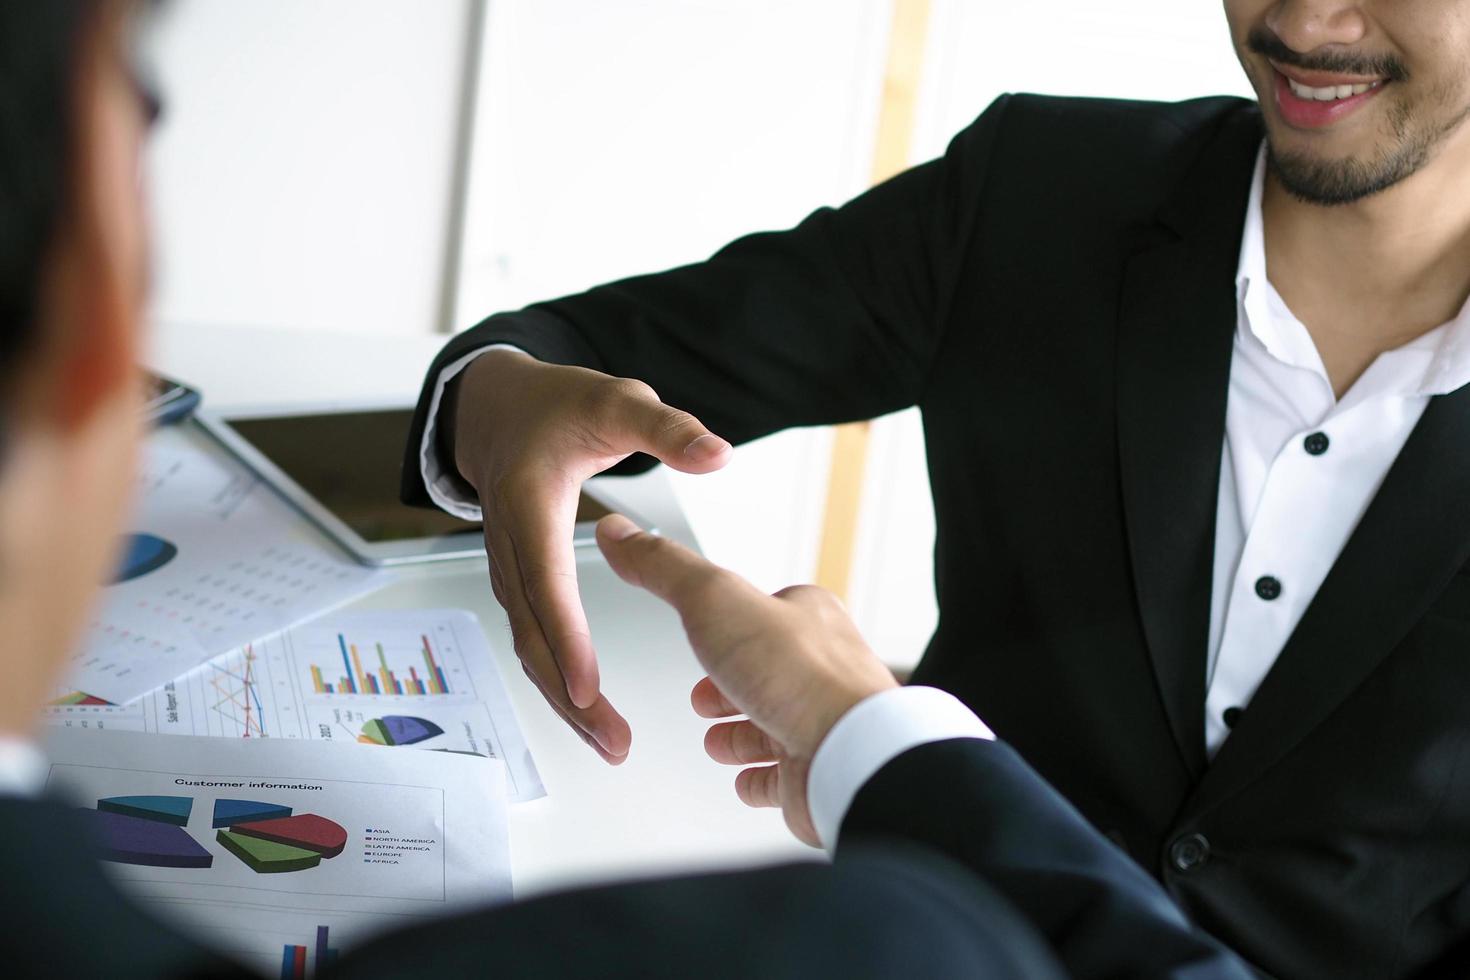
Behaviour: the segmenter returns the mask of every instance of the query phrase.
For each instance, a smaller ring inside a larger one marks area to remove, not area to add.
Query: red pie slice
[[[343,851],[347,838],[347,832],[340,824],[314,814],[300,814],[284,818],[235,824],[228,828],[234,833],[298,847],[318,852],[325,858],[334,857]]]

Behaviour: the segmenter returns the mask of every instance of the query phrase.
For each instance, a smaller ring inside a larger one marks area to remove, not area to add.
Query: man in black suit
[[[545,898],[443,922],[348,952],[331,972],[344,977],[497,975],[646,977],[975,976],[1046,978],[1129,974],[1244,980],[1244,967],[1185,921],[1154,883],[1091,830],[1011,754],[977,736],[973,715],[939,742],[866,745],[863,706],[893,704],[893,680],[827,600],[804,592],[769,600],[684,553],[609,518],[602,542],[620,572],[677,601],[707,599],[708,627],[695,638],[712,676],[697,702],[707,713],[748,712],[751,721],[717,725],[709,743],[717,757],[760,757],[775,739],[782,745],[780,791],[792,824],[842,838],[836,862],[618,886]],[[0,457],[0,633],[7,637],[0,700],[0,883],[7,933],[3,973],[8,976],[202,977],[243,975],[240,969],[129,905],[89,857],[73,811],[33,798],[47,768],[34,746],[37,709],[58,680],[111,563],[126,512],[140,432],[136,370],[147,268],[139,163],[148,116],[157,108],[130,50],[139,5],[121,0],[49,0],[0,4]],[[806,817],[804,770],[809,766],[827,807],[817,825]],[[758,802],[776,786],[774,769],[741,779]],[[973,774],[956,794],[948,777],[957,763],[935,752],[960,755]],[[913,798],[917,814],[894,808],[894,791]],[[966,812],[976,827],[956,835],[955,811]],[[723,626],[742,620],[757,631],[730,634]],[[842,752],[838,723],[859,743]]]
[[[521,660],[553,707],[610,762],[626,756],[632,733],[601,691],[568,543],[577,485],[594,472],[630,472],[657,461],[696,474],[723,466],[734,444],[789,426],[853,421],[918,404],[923,416],[937,521],[936,576],[941,622],[914,680],[954,692],[1209,929],[1264,971],[1287,978],[1404,976],[1470,927],[1470,657],[1470,313],[1470,6],[1459,0],[1225,0],[1233,42],[1259,101],[1217,98],[1171,105],[1029,97],[1002,97],[952,143],[947,154],[786,232],[745,237],[702,263],[496,316],[451,342],[430,371],[405,469],[405,498],[486,519],[493,590],[509,614]]]

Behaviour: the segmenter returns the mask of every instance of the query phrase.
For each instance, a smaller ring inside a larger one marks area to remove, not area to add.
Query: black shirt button
[[[1279,597],[1282,591],[1282,585],[1279,580],[1272,576],[1267,575],[1260,578],[1256,581],[1254,588],[1259,598],[1266,601],[1272,601]]]
[[[1225,709],[1222,713],[1222,720],[1227,728],[1232,729],[1235,727],[1243,713],[1243,709],[1239,707],[1233,706]]]
[[[1307,453],[1313,456],[1320,456],[1326,453],[1330,445],[1330,438],[1324,432],[1315,432],[1306,436],[1304,440],[1304,448]]]
[[[1189,873],[1204,865],[1210,859],[1211,847],[1206,837],[1202,834],[1194,833],[1177,838],[1169,847],[1169,862],[1178,872]]]

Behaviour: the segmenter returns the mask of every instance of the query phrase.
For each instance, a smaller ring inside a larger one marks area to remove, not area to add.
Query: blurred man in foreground
[[[1147,877],[1096,835],[961,707],[939,691],[899,690],[830,599],[802,589],[773,599],[617,518],[601,527],[601,544],[619,573],[678,605],[712,678],[696,691],[696,706],[708,716],[747,712],[751,718],[714,727],[708,744],[716,759],[781,762],[741,780],[751,802],[780,801],[799,835],[841,848],[835,863],[631,884],[538,899],[436,924],[347,953],[330,972],[339,976],[702,976],[706,977],[1057,976],[1180,975],[1239,980],[1247,975],[1234,959],[1191,928]],[[128,503],[140,433],[136,368],[148,264],[139,164],[147,123],[157,107],[131,51],[142,7],[126,0],[50,0],[0,5],[0,632],[8,638],[0,696],[0,867],[8,929],[6,976],[206,977],[244,975],[240,968],[149,917],[114,889],[80,844],[70,810],[37,798],[47,764],[34,745],[38,708],[58,677],[111,563]],[[913,740],[872,744],[863,715],[919,696],[950,720],[945,739],[919,746]],[[960,789],[951,776],[958,765],[972,773]]]

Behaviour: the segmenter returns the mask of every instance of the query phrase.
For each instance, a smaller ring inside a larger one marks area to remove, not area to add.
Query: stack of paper
[[[521,801],[545,795],[543,786],[522,734],[485,633],[472,613],[460,610],[409,610],[405,611],[337,613],[230,652],[131,703],[117,706],[79,692],[61,692],[45,714],[51,724],[103,733],[124,732],[218,736],[242,739],[313,739],[467,753],[503,760],[508,766],[511,799]]]
[[[105,588],[103,606],[90,627],[83,650],[72,660],[70,682],[76,689],[117,704],[130,701],[214,657],[317,615],[381,585],[384,575],[350,561],[248,469],[194,432],[165,428],[150,439],[140,482],[136,532],[117,582]]]
[[[441,753],[398,753],[288,741],[232,742],[203,738],[160,739],[131,733],[105,740],[59,729],[47,743],[51,764],[46,789],[82,809],[105,865],[128,894],[208,945],[267,976],[305,977],[331,962],[337,951],[393,929],[511,898],[511,886],[503,766],[495,761]]]
[[[126,559],[45,718],[51,725],[49,791],[68,794],[82,810],[121,886],[213,947],[269,974],[306,978],[343,949],[389,928],[511,895],[505,803],[545,795],[482,626],[462,610],[331,613],[331,609],[390,580],[389,573],[368,570],[350,560],[239,462],[195,432],[164,429],[151,438],[139,490],[140,504]]]

